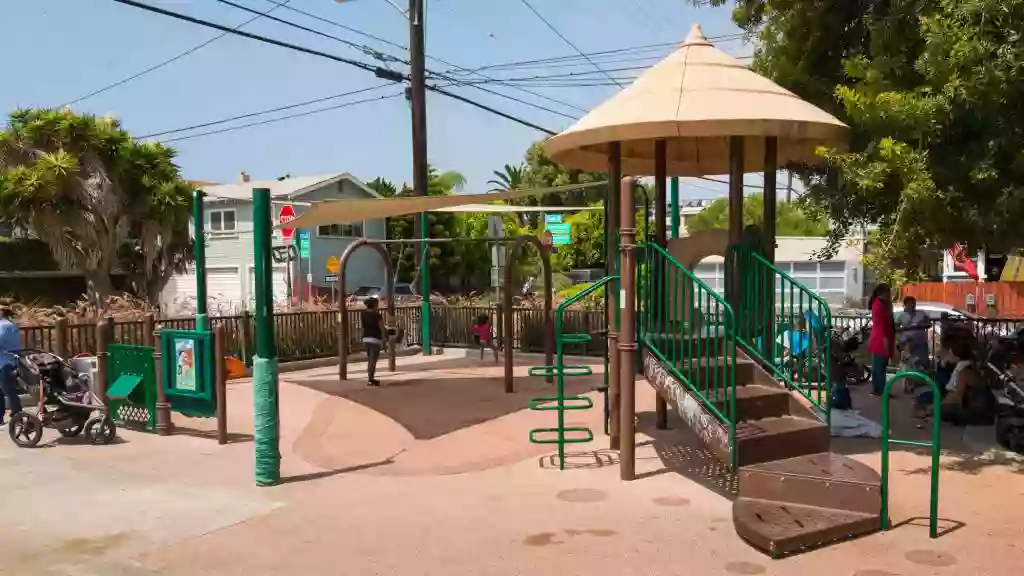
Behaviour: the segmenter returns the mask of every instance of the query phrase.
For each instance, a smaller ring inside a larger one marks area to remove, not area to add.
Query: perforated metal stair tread
[[[755,384],[749,384],[745,386],[737,386],[735,393],[737,400],[758,398],[777,397],[782,397],[789,398],[791,394],[782,388],[773,386]],[[726,398],[725,389],[720,389],[709,394],[709,400],[716,403],[723,402]]]
[[[825,452],[744,466],[742,471],[746,472],[763,473],[822,480],[873,485],[880,485],[881,481],[878,473],[871,467],[861,462],[846,456],[829,452]]]
[[[733,518],[737,533],[750,544],[774,556],[791,553],[807,548],[817,547],[834,541],[874,532],[880,528],[880,518],[877,513],[872,514],[741,497],[733,503]]]

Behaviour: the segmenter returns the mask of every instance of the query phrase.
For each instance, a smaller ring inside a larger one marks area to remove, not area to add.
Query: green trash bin
[[[154,354],[154,347],[113,344],[108,347],[108,381],[107,396],[110,415],[118,426],[156,431],[156,388]]]

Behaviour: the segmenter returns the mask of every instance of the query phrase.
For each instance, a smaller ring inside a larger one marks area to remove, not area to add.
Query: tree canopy
[[[829,231],[828,223],[823,219],[808,215],[794,202],[778,202],[776,209],[776,235],[781,236],[826,236]],[[714,228],[728,229],[729,212],[728,198],[719,198],[688,220],[686,226],[689,233]],[[743,210],[743,225],[755,224],[760,226],[764,221],[763,206],[763,197],[760,193],[744,197]]]
[[[114,118],[77,114],[68,109],[28,109],[12,112],[6,129],[0,133],[0,219],[27,230],[46,243],[57,263],[64,269],[81,271],[87,278],[91,298],[100,302],[112,293],[111,273],[118,270],[127,274],[136,291],[154,301],[174,271],[182,269],[192,255],[188,226],[191,202],[191,187],[182,180],[171,149],[158,143],[135,141]]]
[[[1019,226],[1024,210],[1024,149],[1021,145],[1024,122],[1024,0],[735,0],[734,21],[760,40],[754,67],[781,85],[840,118],[853,128],[849,152],[822,150],[830,170],[800,166],[807,189],[806,201],[829,216],[834,246],[852,226],[878,225],[873,248],[882,275],[915,274],[923,260],[956,243],[1006,252],[1024,246],[1024,227]],[[734,0],[710,0],[710,4],[721,5]]]

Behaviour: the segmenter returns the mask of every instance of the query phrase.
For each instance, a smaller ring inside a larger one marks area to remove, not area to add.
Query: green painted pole
[[[422,353],[425,357],[431,355],[431,313],[430,290],[430,255],[429,244],[422,242],[421,247],[420,269],[419,274],[420,285],[419,290],[422,297],[421,308],[421,331]],[[428,215],[427,213],[420,213],[420,241],[430,237]]]
[[[207,280],[205,254],[205,228],[204,191],[195,188],[193,196],[194,246],[194,255],[196,271],[196,330],[202,331],[207,329]]]
[[[680,207],[679,188],[679,177],[672,177],[670,182],[671,224],[671,238],[679,238],[681,219]]]
[[[255,307],[256,354],[253,360],[255,479],[258,486],[274,486],[280,481],[278,381],[274,332],[272,266],[271,258],[272,244],[272,223],[270,190],[265,188],[253,189],[254,254],[255,276]]]

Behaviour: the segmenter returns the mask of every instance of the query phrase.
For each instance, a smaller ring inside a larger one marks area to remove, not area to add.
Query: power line
[[[408,65],[410,61],[377,51],[367,46],[353,43],[340,37],[322,32],[291,21],[275,17],[268,17],[273,21],[326,38],[334,40],[356,48],[373,57],[384,62],[397,62]],[[488,89],[471,86],[476,89],[554,114],[573,119],[573,117],[546,107]],[[215,0],[221,3],[249,12],[256,12],[252,9],[238,4],[230,0]],[[453,83],[459,83],[456,79]]]
[[[390,62],[396,62],[408,64],[408,60],[404,60],[389,54],[384,53],[362,44],[358,44],[342,38],[322,32],[318,30],[293,22],[272,16],[266,16],[267,19],[326,38],[334,40],[356,49],[373,58],[385,63]],[[221,3],[249,13],[258,13],[258,11],[248,7],[236,3],[229,0],[214,0]],[[279,6],[284,6],[284,4],[277,3],[272,0],[267,0]]]
[[[195,134],[176,137],[164,140],[163,142],[172,142],[185,140],[219,134],[243,129],[322,113],[364,103],[383,100],[397,97],[403,95],[404,91],[383,96],[362,99],[322,108],[265,120]]]
[[[587,56],[573,43],[566,37],[534,8],[532,4],[527,0],[521,0],[523,4],[527,6],[545,25],[568,45],[574,49],[579,54],[589,61],[594,67],[596,69],[603,72],[603,70]],[[610,79],[621,87],[623,86],[609,75],[604,74]]]
[[[390,86],[394,86],[395,82],[387,83],[315,99],[249,113],[234,116],[227,118],[195,124],[179,128],[143,135],[138,138],[152,138],[169,134],[184,132],[239,120],[297,108],[349,96]]]
[[[402,44],[388,40],[324,17],[290,6],[283,6],[285,9],[318,21],[362,36],[407,52],[409,48]],[[513,89],[553,103],[583,112],[588,111],[575,105],[520,87],[508,86]],[[470,73],[473,71],[427,53],[425,57],[450,67]],[[438,73],[427,69],[427,72],[446,80],[452,79],[443,73]],[[281,4],[275,0],[264,0],[272,3]],[[508,97],[500,93],[493,93],[503,97]],[[484,75],[478,74],[484,78],[493,79]],[[402,62],[408,64],[407,60]]]
[[[351,65],[364,70],[373,72],[378,77],[394,81],[409,81],[408,75],[378,67],[362,62],[338,56],[263,36],[229,28],[222,25],[132,0],[112,0],[119,3],[195,24],[220,30],[262,42],[343,63]],[[467,98],[444,90],[438,87],[427,85],[426,89],[439,93],[532,128],[546,132],[553,133],[530,122]]]
[[[224,32],[212,38],[157,64],[87,94],[76,99],[61,105],[60,108],[68,107],[127,83],[166,66],[191,54],[196,52],[228,35],[230,32]],[[283,3],[278,3],[273,7],[261,13],[253,11],[256,15],[236,26],[233,30],[237,30],[267,15],[278,8],[284,6],[292,0],[287,0]]]

